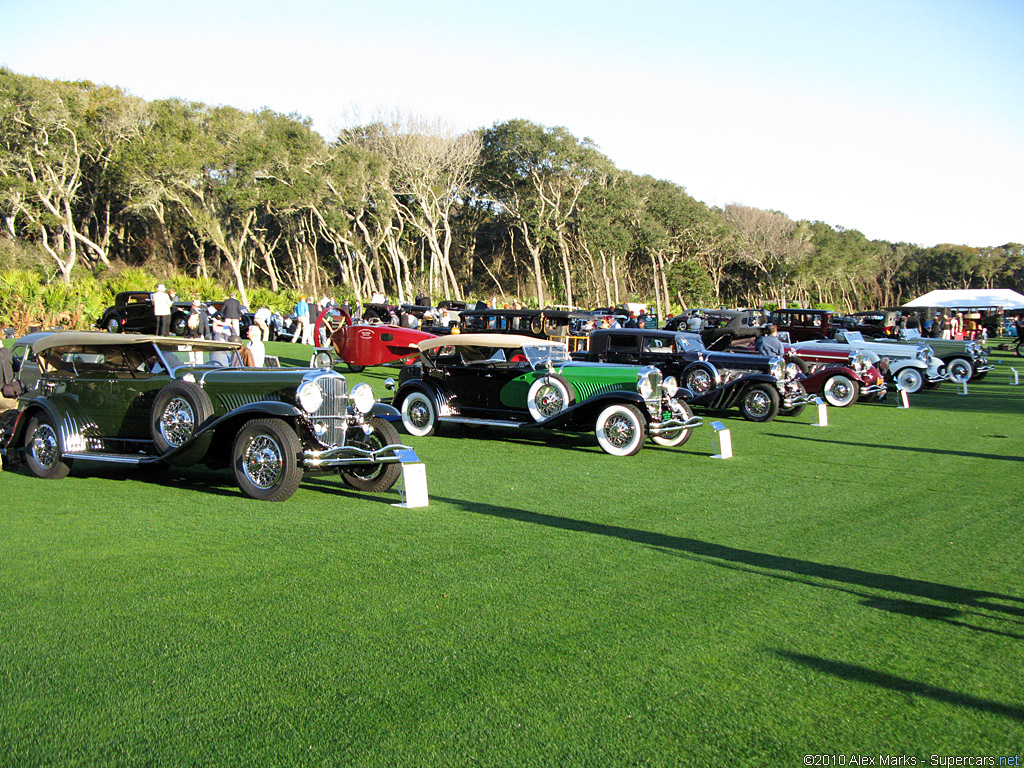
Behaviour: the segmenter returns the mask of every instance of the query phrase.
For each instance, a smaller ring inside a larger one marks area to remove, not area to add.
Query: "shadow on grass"
[[[898,615],[941,622],[956,627],[1017,640],[1024,640],[1024,635],[1009,631],[992,629],[962,620],[965,615],[1020,623],[1024,621],[1004,616],[995,616],[985,611],[963,607],[953,608],[898,598],[892,598],[873,595],[833,583],[823,583],[806,577],[768,572],[748,565],[723,562],[689,553],[653,548],[668,555],[691,559],[721,568],[726,568],[765,577],[848,594],[860,599],[860,605]],[[990,603],[983,606],[989,610],[995,609]]]
[[[848,446],[907,451],[931,454],[958,456],[966,458],[992,459],[1014,462],[1024,462],[1024,456],[991,454],[938,448],[889,444],[878,444],[835,440],[776,433],[764,433],[768,436],[787,439]]]
[[[931,699],[943,703],[1024,721],[1024,709],[1017,707],[957,692],[878,671],[859,665],[773,648],[772,653],[781,658],[844,680],[869,684],[884,689]]]
[[[216,470],[197,466],[177,468],[167,467],[143,467],[92,463],[88,469],[80,469],[79,473],[72,472],[72,476],[83,478],[99,478],[116,481],[136,481],[171,489],[186,489],[219,496],[241,499],[247,498],[239,488],[230,469]],[[400,495],[396,490],[392,496],[377,495],[352,489],[345,485],[339,476],[333,473],[314,473],[306,472],[299,487],[332,495],[366,501],[373,501],[390,504],[401,502]]]
[[[1024,598],[909,578],[746,550],[689,538],[616,526],[536,512],[450,498],[434,496],[435,500],[451,504],[469,512],[578,532],[611,537],[721,561],[725,564],[736,564],[798,577],[815,578],[847,585],[879,590],[1017,616],[1024,616]]]

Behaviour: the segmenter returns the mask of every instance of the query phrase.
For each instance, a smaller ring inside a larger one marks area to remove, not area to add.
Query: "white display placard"
[[[811,424],[811,426],[822,427],[827,427],[828,425],[827,404],[820,398],[815,398],[815,403],[817,407],[818,421]]]
[[[723,422],[711,422],[713,428],[715,437],[718,443],[718,453],[711,456],[711,458],[720,459],[727,459],[733,457],[731,438],[731,431],[725,428]]]
[[[391,505],[406,508],[414,508],[427,507],[429,503],[425,465],[421,463],[402,463],[402,491],[405,502]]]

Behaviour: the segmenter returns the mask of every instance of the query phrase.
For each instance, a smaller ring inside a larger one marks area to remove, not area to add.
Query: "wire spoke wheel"
[[[606,407],[599,415],[596,423],[595,432],[600,447],[609,454],[622,457],[634,455],[641,449],[646,438],[646,423],[644,418],[633,405],[618,404]]]
[[[159,432],[170,446],[178,447],[184,444],[194,434],[196,423],[195,413],[190,403],[182,397],[175,397],[169,401],[159,416]]]
[[[242,467],[245,474],[254,487],[265,489],[270,489],[280,479],[283,469],[283,455],[281,447],[270,435],[258,435],[249,441],[242,458]]]
[[[239,488],[250,498],[273,501],[282,501],[290,497],[300,484],[303,474],[303,467],[300,462],[301,444],[292,426],[286,421],[279,419],[254,419],[246,424],[236,437],[232,449],[232,465]]]

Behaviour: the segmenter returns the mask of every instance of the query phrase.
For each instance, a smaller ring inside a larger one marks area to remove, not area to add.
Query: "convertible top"
[[[520,335],[500,333],[471,333],[469,334],[457,334],[428,339],[418,342],[417,346],[422,353],[439,347],[452,346],[459,347],[466,346],[480,346],[500,348],[513,348],[527,346],[564,346],[563,342],[542,339]]]
[[[186,345],[198,349],[221,350],[236,349],[242,346],[242,342],[220,341],[149,335],[109,333],[104,331],[59,331],[51,333],[46,333],[33,341],[32,348],[37,355],[50,349],[69,346],[108,346],[113,347],[152,343],[164,345]]]

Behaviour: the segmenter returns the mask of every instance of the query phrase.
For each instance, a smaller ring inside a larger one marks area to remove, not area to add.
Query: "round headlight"
[[[370,412],[375,402],[375,398],[371,386],[365,383],[361,383],[354,386],[350,393],[351,402],[359,413],[366,414]]]
[[[786,374],[784,361],[780,358],[772,358],[770,361],[770,370],[773,377],[780,381],[784,380]]]
[[[644,399],[648,399],[651,398],[654,392],[654,386],[650,376],[644,375],[639,382],[639,392]]]
[[[676,378],[672,376],[668,376],[663,381],[663,388],[669,397],[674,397],[678,391],[679,387]]]
[[[314,413],[322,407],[323,399],[323,393],[318,384],[314,381],[308,381],[301,385],[297,393],[297,400],[300,407],[308,413]]]

